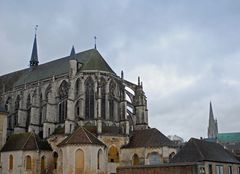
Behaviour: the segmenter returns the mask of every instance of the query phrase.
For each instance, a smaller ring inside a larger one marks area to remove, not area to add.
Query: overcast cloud
[[[40,64],[69,54],[73,44],[77,52],[92,48],[94,44],[93,36],[97,36],[97,47],[99,51],[118,75],[124,69],[126,80],[137,82],[137,76],[141,76],[148,99],[149,117],[150,127],[156,127],[166,135],[176,134],[187,140],[191,137],[206,137],[208,120],[209,102],[212,101],[214,113],[218,120],[219,126],[219,132],[232,132],[239,131],[240,124],[239,120],[240,110],[240,22],[240,1],[227,0],[180,1],[148,0],[121,0],[117,1],[109,0],[100,1],[82,0],[66,1],[68,0],[42,1],[26,0],[22,1],[16,0],[0,0],[0,75],[28,67],[34,34],[34,26],[39,24],[38,33],[38,49]]]

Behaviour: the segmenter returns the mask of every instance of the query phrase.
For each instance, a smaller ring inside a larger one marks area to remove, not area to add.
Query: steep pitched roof
[[[86,129],[82,127],[77,128],[71,135],[70,135],[61,142],[58,146],[63,146],[71,144],[76,144],[80,145],[83,144],[87,144],[96,145],[105,146],[105,144],[99,140],[98,139],[98,138],[91,133]]]
[[[12,151],[20,151],[18,150],[26,151],[39,150],[43,150],[52,151],[52,149],[48,142],[45,140],[40,140],[40,139],[36,134],[32,133],[28,132],[30,133],[25,133],[15,134],[11,135],[1,150],[1,152]]]
[[[13,89],[13,87],[26,84],[27,83],[33,82],[37,82],[37,81],[68,73],[69,69],[69,61],[72,57],[73,56],[68,56],[63,58],[62,58],[46,63],[38,65],[33,68],[29,68],[16,72],[15,72],[1,76],[0,77],[0,82],[1,84],[5,84],[5,91],[8,91]],[[100,54],[96,49],[92,49],[85,51],[75,54],[74,58],[83,66],[80,69],[80,71],[85,70],[89,70],[102,71],[109,72],[115,74],[115,73],[110,67]],[[4,87],[0,86],[0,92],[2,92],[3,88]]]
[[[133,133],[128,144],[122,147],[123,148],[128,148],[145,147],[159,147],[168,146],[175,147],[175,144],[163,134],[158,130],[155,128],[151,128],[149,129],[141,130],[137,130],[133,131]]]
[[[219,144],[212,142],[208,142],[203,140],[199,140],[194,138],[191,138],[185,146],[170,160],[171,163],[188,162],[193,162],[212,161],[216,162],[233,163],[240,163],[234,156],[233,154],[226,150]]]

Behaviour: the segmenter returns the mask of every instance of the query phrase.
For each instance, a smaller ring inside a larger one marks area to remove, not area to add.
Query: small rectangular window
[[[232,166],[228,166],[228,174],[232,174]]]
[[[216,168],[216,174],[223,174],[223,166],[221,165],[217,165]]]
[[[212,174],[213,173],[212,170],[212,166],[213,165],[209,164],[209,172],[207,173]]]

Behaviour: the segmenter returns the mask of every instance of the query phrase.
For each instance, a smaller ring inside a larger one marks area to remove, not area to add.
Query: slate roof
[[[42,140],[35,134],[31,132],[27,133],[12,134],[7,141],[1,150],[1,152],[14,151],[21,151],[19,150],[26,151],[41,150],[52,151],[52,149],[50,145],[46,140]]]
[[[98,139],[98,138],[86,129],[82,127],[78,127],[75,131],[62,141],[58,146],[63,146],[71,144],[74,145],[78,145],[87,144],[94,145],[107,146],[104,143],[99,140]]]
[[[232,163],[240,163],[234,156],[234,155],[225,149],[219,144],[212,142],[208,142],[204,140],[200,140],[193,138],[191,138],[186,144],[170,161],[170,163],[192,162],[196,162],[211,161],[215,162]]]
[[[56,76],[68,73],[69,69],[69,61],[72,57],[70,56],[66,56],[68,57],[61,58],[47,63],[41,64],[32,68],[28,68],[23,70],[0,76],[0,84],[5,84],[5,91],[7,91],[12,90],[14,86],[24,85],[25,83],[36,82],[45,79],[53,77],[51,76]],[[74,58],[83,66],[80,69],[80,71],[88,70],[92,70],[109,72],[115,74],[115,73],[107,63],[96,49],[91,49],[75,54]],[[0,85],[0,93],[2,93],[3,89],[2,85],[1,87]]]
[[[158,130],[155,128],[148,128],[150,129],[140,130],[135,130],[130,138],[130,140],[128,144],[122,147],[123,148],[129,148],[146,147],[160,147],[167,146],[174,147],[176,146],[174,142],[169,139],[163,134]]]

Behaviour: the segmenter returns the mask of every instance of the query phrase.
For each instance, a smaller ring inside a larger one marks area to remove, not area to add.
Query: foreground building
[[[43,64],[39,64],[37,48],[37,39],[35,34],[35,36],[29,68],[17,71],[6,75],[0,76],[0,82],[1,104],[7,113],[7,123],[4,123],[5,129],[5,135],[8,139],[1,151],[1,159],[2,173],[62,173],[66,174],[83,173],[87,174],[94,173],[116,173],[116,168],[120,165],[126,165],[160,163],[168,162],[171,157],[176,153],[174,146],[170,140],[157,130],[149,128],[148,121],[148,110],[146,97],[139,77],[137,85],[124,79],[123,71],[119,77],[105,61],[97,49],[92,49],[78,53],[72,48],[70,56],[62,58]],[[139,144],[135,142],[136,136],[138,140],[141,136],[141,132],[146,141]]]
[[[151,174],[155,173],[160,174],[240,174],[240,161],[237,160],[234,155],[222,147],[220,144],[212,142],[208,142],[204,140],[194,139],[196,138],[191,138],[175,156],[171,160],[170,158],[170,163],[166,164],[158,164],[147,166],[123,166],[118,168],[118,174]]]

